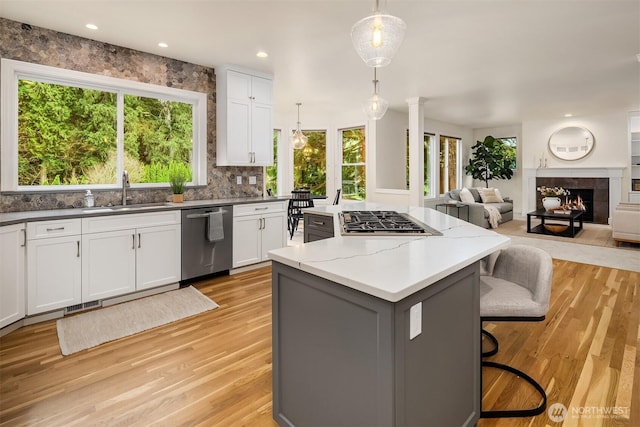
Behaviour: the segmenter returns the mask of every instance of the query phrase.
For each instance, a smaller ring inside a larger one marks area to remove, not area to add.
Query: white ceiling
[[[425,110],[429,118],[472,127],[489,127],[520,123],[524,121],[560,118],[567,112],[579,117],[614,111],[640,111],[640,1],[610,0],[469,0],[388,0],[387,11],[405,20],[408,29],[400,50],[389,66],[379,69],[380,91],[394,110],[406,111],[406,99],[418,96],[426,97]],[[359,109],[360,103],[371,95],[373,72],[357,55],[349,39],[352,24],[372,11],[374,0],[291,0],[287,1],[249,0],[0,0],[0,17],[212,67],[228,63],[273,73],[275,77],[276,113],[295,114],[295,102],[302,102],[304,113],[352,111]],[[255,57],[257,50],[266,50],[270,56],[265,60]],[[88,21],[99,25],[97,32],[86,29]],[[170,44],[165,50],[157,46],[159,40]]]

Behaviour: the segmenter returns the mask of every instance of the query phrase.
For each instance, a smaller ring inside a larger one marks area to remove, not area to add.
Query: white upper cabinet
[[[260,73],[235,67],[223,67],[216,73],[217,111],[217,166],[264,166],[273,164],[273,82],[271,76]]]

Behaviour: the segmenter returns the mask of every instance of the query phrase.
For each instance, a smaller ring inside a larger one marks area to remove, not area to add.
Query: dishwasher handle
[[[206,213],[202,214],[189,214],[185,217],[188,219],[192,219],[203,218],[209,217],[209,213]]]

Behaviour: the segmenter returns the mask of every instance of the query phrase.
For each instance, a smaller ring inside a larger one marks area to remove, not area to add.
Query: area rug
[[[524,237],[559,241],[569,243],[576,243],[595,246],[610,247],[617,247],[612,237],[612,231],[610,226],[602,224],[596,224],[584,223],[582,231],[575,238],[532,233],[527,233],[526,220],[513,220],[502,224],[496,229],[491,229],[501,234]],[[539,224],[536,221],[536,223],[531,226]]]
[[[61,350],[63,355],[68,355],[110,341],[131,335],[217,308],[217,304],[194,288],[192,286],[111,306],[93,311],[59,319],[57,323],[57,331]]]

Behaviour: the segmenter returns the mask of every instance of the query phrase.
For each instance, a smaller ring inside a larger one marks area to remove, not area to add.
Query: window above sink
[[[132,187],[168,187],[168,173],[171,168],[186,167],[190,173],[192,185],[206,185],[206,133],[207,95],[201,93],[5,59],[2,59],[1,72],[3,123],[1,138],[0,191],[19,191],[58,192],[66,190],[101,189],[119,189],[123,169],[128,171]]]

